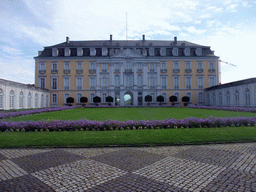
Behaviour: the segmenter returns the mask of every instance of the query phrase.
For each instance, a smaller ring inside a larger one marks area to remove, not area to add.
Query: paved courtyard
[[[256,191],[256,143],[245,143],[243,144],[224,144],[193,146],[175,146],[132,148],[66,148],[34,149],[0,149],[0,191],[91,191],[199,191]]]

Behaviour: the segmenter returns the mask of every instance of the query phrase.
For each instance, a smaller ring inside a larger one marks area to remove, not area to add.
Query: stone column
[[[113,68],[114,64],[112,63],[110,63],[109,66],[109,78],[110,80],[109,85],[112,87],[110,88],[114,87],[114,69]]]
[[[143,63],[143,87],[146,88],[147,88],[148,84],[147,77],[147,63],[145,63],[147,62]]]
[[[134,106],[138,106],[138,93],[136,89],[133,93],[133,104]]]
[[[120,106],[124,106],[124,91],[120,91]]]
[[[120,88],[124,86],[123,74],[124,68],[123,63],[121,63],[121,71],[120,84]]]

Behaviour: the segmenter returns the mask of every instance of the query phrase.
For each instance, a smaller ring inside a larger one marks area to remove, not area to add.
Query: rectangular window
[[[64,80],[64,90],[69,90],[70,80],[70,78],[69,77],[65,77]]]
[[[101,64],[102,66],[102,70],[107,70],[107,63],[103,63]]]
[[[46,70],[45,65],[45,63],[44,62],[40,62],[39,65],[39,70]]]
[[[189,96],[189,102],[192,102],[192,93],[191,92],[187,92],[186,95],[188,98]]]
[[[201,62],[197,62],[197,68],[198,70],[202,70],[203,68],[203,63]]]
[[[214,69],[214,62],[209,62],[209,69],[212,70]]]
[[[57,104],[57,94],[53,93],[55,94],[52,94],[52,102],[53,104]]]
[[[149,64],[150,70],[154,70],[155,68],[155,63],[151,63]]]
[[[143,81],[142,83],[143,77],[142,76],[138,76],[138,86],[141,87],[142,87],[142,85]]]
[[[94,92],[93,94],[92,92],[90,95],[90,103],[93,103],[93,99],[95,96]]]
[[[76,83],[77,83],[76,89],[78,90],[82,90],[82,77],[77,77]]]
[[[138,69],[143,69],[143,63],[139,62],[141,63],[138,63]]]
[[[162,83],[162,88],[167,88],[167,77],[161,77]]]
[[[155,78],[154,77],[150,77],[149,81],[150,79],[149,84],[150,87],[154,87],[155,85]]]
[[[178,76],[174,76],[174,82],[173,80],[174,84],[174,89],[179,89],[180,85],[180,77]]]
[[[215,77],[213,76],[214,77],[209,77],[209,87],[216,85],[215,84]]]
[[[115,63],[115,70],[120,70],[120,64],[119,63]]]
[[[82,70],[82,63],[83,62],[79,61],[77,63],[77,70]]]
[[[40,78],[40,86],[43,90],[45,87],[45,78]]]
[[[0,109],[3,109],[3,95],[0,95]]]
[[[57,62],[52,62],[52,71],[57,71]]]
[[[173,65],[173,69],[178,70],[179,68],[179,62],[174,62]]]
[[[185,69],[191,69],[191,62],[185,62]]]
[[[166,69],[166,62],[161,62],[161,69]]]
[[[90,69],[95,70],[96,69],[96,65],[95,62],[90,62]]]
[[[52,89],[57,89],[57,79],[58,78],[54,77],[52,79]]]
[[[190,77],[185,77],[186,87],[186,89],[191,89],[192,85],[191,77],[189,76]]]
[[[197,83],[198,89],[203,89],[204,88],[203,77],[204,76],[198,76],[197,79]]]
[[[95,87],[95,78],[94,77],[90,77],[90,87]]]
[[[70,62],[64,62],[64,70],[70,70]]]

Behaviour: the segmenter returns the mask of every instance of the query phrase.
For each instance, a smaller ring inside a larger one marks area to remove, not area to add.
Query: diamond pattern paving
[[[236,151],[232,151],[220,150],[204,147],[195,147],[185,150],[179,152],[172,156],[179,158],[196,161],[204,163],[211,164],[219,166],[228,167],[235,161],[236,161],[241,154],[242,153],[240,153]]]
[[[55,150],[53,151],[42,153],[20,157],[12,159],[12,161],[18,165],[23,169],[29,173],[31,173],[45,169],[63,164],[70,163],[79,160],[83,159],[85,158],[71,153],[69,153],[63,150]]]
[[[87,189],[106,182],[110,180],[114,179],[127,173],[128,172],[100,163],[101,162],[96,162],[92,160],[81,160],[70,164],[62,165],[31,174],[36,177],[50,186],[55,190],[58,191],[74,190],[75,191],[79,190],[83,191]]]
[[[167,156],[157,154],[149,153],[144,151],[133,149],[128,148],[126,149],[121,149],[121,150],[105,154],[89,158],[103,163],[104,163],[117,168],[131,172],[144,167],[162,159],[166,157]]]
[[[201,189],[213,180],[216,176],[222,172],[225,168],[198,162],[186,160],[187,159],[181,159],[173,157],[168,157],[164,159],[142,169],[132,172],[161,182],[163,182],[176,187],[183,188],[188,190],[195,191]]]
[[[245,143],[243,144],[226,144],[194,146],[187,146],[136,148],[106,148],[90,149],[86,148],[66,149],[0,149],[0,191],[73,191],[171,191],[256,191],[256,143]]]
[[[11,191],[9,192],[18,191],[16,192],[25,191],[35,191],[46,192],[50,192],[54,191],[53,189],[36,178],[30,175],[26,175],[8,180],[0,181],[0,191],[5,191],[3,192]]]
[[[151,179],[138,175],[130,173],[125,175],[124,175],[113,180],[112,180],[100,185],[98,185],[86,191],[91,192],[98,191],[102,192],[109,191],[123,191],[127,192],[134,191],[138,192],[147,191],[162,191],[167,192],[167,191],[171,192],[175,192],[175,191],[179,192],[186,191],[179,188]]]
[[[230,191],[252,191],[256,191],[256,175],[253,175],[249,173],[243,172],[238,171],[233,169],[227,169],[224,171],[209,184],[209,185],[205,187],[202,191],[225,191],[223,190]]]

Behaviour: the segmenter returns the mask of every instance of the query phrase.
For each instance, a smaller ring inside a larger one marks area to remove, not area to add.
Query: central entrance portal
[[[130,92],[126,92],[124,95],[124,105],[127,106],[132,106],[133,104],[133,94]]]

